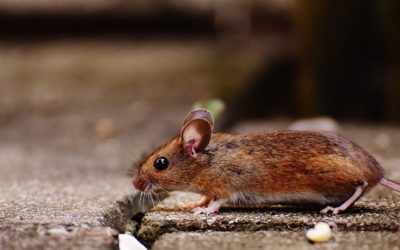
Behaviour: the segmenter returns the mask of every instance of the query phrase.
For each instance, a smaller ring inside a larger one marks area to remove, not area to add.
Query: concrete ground
[[[130,216],[127,195],[132,193],[129,171],[133,163],[150,150],[178,132],[182,118],[194,102],[220,91],[214,84],[228,81],[231,90],[246,79],[265,53],[255,46],[244,54],[224,54],[217,45],[209,42],[183,42],[171,41],[160,43],[57,42],[46,44],[1,44],[0,49],[0,200],[0,249],[111,249],[117,247],[117,232],[123,232]],[[224,208],[220,213],[208,216],[167,210],[177,204],[198,198],[191,194],[174,193],[164,201],[162,206],[146,214],[138,231],[138,238],[149,246],[154,244],[154,249],[186,249],[186,243],[194,249],[203,246],[211,249],[246,248],[276,249],[281,246],[303,249],[313,246],[303,238],[303,231],[317,221],[324,220],[334,227],[334,241],[322,246],[329,248],[356,245],[366,249],[386,249],[392,246],[399,246],[400,195],[382,188],[378,188],[361,200],[349,213],[337,216],[323,216],[312,210],[285,208],[242,209]],[[386,125],[344,124],[341,132],[370,150],[383,164],[390,178],[400,181],[400,127]],[[291,121],[250,121],[239,124],[233,131],[240,132],[286,128]]]
[[[154,244],[152,249],[157,250],[164,249],[164,250],[187,249],[231,250],[248,249],[287,249],[291,250],[298,249],[302,250],[311,249],[341,249],[345,250],[358,249],[399,249],[399,234],[391,232],[336,232],[333,238],[329,242],[322,244],[313,244],[307,241],[303,232],[288,232],[266,231],[259,231],[257,232],[212,232],[198,233],[194,232],[188,233],[171,233],[165,234]]]
[[[116,246],[116,230],[122,232],[129,216],[126,196],[132,193],[130,174],[132,166],[142,155],[178,132],[181,120],[195,101],[212,95],[216,90],[213,86],[225,79],[234,86],[241,83],[262,57],[261,48],[224,56],[219,45],[209,41],[75,41],[60,41],[51,42],[11,43],[0,44],[0,132],[0,249],[85,249],[112,248]]]

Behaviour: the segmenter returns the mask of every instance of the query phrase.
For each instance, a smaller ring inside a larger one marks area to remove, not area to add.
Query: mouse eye
[[[154,167],[159,170],[163,170],[167,168],[169,164],[168,160],[166,160],[168,159],[164,157],[160,157],[156,159],[154,163]]]

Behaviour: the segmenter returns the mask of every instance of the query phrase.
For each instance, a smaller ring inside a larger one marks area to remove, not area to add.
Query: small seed
[[[327,223],[323,222],[318,222],[314,227],[314,228],[309,229],[306,233],[306,237],[311,241],[318,243],[322,243],[328,241],[332,236],[332,231],[330,227]]]

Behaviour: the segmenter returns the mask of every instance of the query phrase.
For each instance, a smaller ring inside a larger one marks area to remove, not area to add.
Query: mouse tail
[[[380,179],[379,183],[383,185],[396,191],[400,192],[400,183],[395,182],[387,179],[383,177],[383,178]]]

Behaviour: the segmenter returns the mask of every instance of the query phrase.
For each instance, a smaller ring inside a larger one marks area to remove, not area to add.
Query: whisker
[[[159,186],[160,189],[165,192],[167,193],[170,192],[165,189]]]
[[[142,200],[143,196],[143,192],[140,192],[139,203],[139,207],[140,205],[143,211],[144,208],[143,203],[145,202]]]
[[[157,193],[155,193],[152,189],[152,194],[155,196],[159,203],[160,201],[161,203],[161,201],[158,196]]]
[[[165,193],[169,193],[169,191],[168,191],[162,187],[161,186],[157,186],[157,189],[158,187],[161,191],[161,192]],[[159,196],[158,194],[157,197]]]
[[[144,195],[144,202],[147,203],[148,203],[149,199],[150,200],[147,193],[143,193]]]
[[[152,202],[151,198],[149,194],[150,193],[146,193],[146,197],[150,203],[151,202]],[[154,205],[153,204],[153,206],[154,206]]]
[[[148,193],[145,193],[146,202],[149,203],[151,203],[150,197],[149,197]]]
[[[154,208],[155,204],[152,196],[150,192],[149,196],[151,200],[153,206]]]

